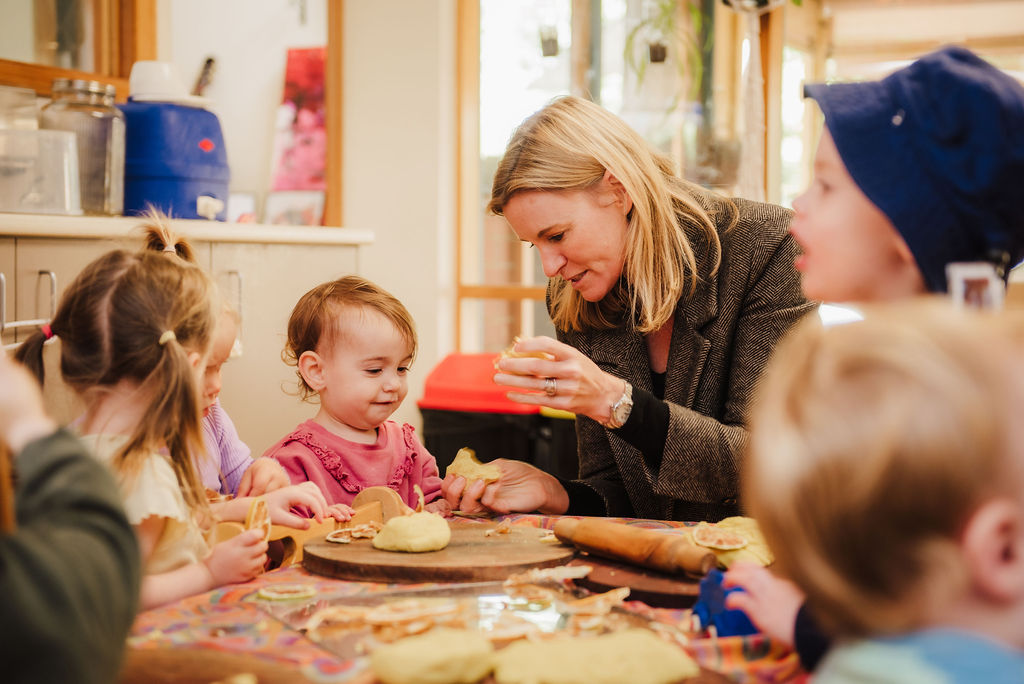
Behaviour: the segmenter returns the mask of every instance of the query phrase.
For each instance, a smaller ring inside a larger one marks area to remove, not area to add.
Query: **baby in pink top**
[[[395,297],[362,277],[348,276],[316,287],[301,297],[290,317],[284,357],[296,368],[303,400],[319,397],[320,409],[314,418],[307,420],[264,453],[280,462],[294,483],[311,481],[317,484],[330,504],[348,504],[365,487],[383,485],[394,489],[410,507],[417,505],[414,484],[423,489],[427,509],[447,516],[451,509],[440,493],[441,480],[434,457],[418,441],[411,426],[388,420],[401,404],[408,391],[407,376],[418,345],[414,323],[408,311]]]

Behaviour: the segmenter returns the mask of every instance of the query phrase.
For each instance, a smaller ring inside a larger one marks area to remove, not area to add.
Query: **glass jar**
[[[53,100],[43,107],[40,116],[40,128],[71,131],[76,134],[77,142],[82,211],[87,214],[121,215],[123,211],[123,198],[125,143],[125,119],[123,113],[114,105],[115,87],[111,85],[89,80],[58,78],[53,81]]]

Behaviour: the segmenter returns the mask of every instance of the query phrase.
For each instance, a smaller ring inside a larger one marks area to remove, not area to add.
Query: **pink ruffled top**
[[[383,485],[394,489],[408,505],[415,506],[418,500],[412,485],[420,485],[428,503],[439,497],[441,480],[435,459],[418,440],[411,425],[387,421],[378,428],[378,438],[374,444],[360,444],[337,436],[311,419],[302,423],[292,432],[266,451],[263,456],[277,459],[289,474],[292,483],[311,481],[318,485],[329,503],[350,504],[356,495],[366,487]]]

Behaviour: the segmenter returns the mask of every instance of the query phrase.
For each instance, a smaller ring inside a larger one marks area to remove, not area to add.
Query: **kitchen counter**
[[[362,245],[372,243],[375,237],[371,230],[321,226],[292,226],[177,219],[170,221],[173,229],[191,240],[224,243],[289,244],[306,245]],[[68,216],[33,214],[0,213],[0,237],[104,239],[120,239],[129,235],[143,221],[140,217]]]

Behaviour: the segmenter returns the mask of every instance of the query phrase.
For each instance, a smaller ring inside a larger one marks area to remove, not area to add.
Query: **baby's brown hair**
[[[340,323],[340,314],[347,309],[367,309],[378,312],[394,324],[410,347],[410,357],[415,357],[418,343],[414,322],[410,313],[400,301],[388,292],[366,279],[358,276],[347,276],[317,286],[302,296],[294,308],[288,323],[287,341],[281,357],[288,365],[295,366],[300,396],[306,401],[317,394],[306,382],[297,368],[299,358],[307,351],[321,351],[328,346],[334,344],[339,336],[346,334]]]

